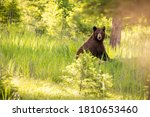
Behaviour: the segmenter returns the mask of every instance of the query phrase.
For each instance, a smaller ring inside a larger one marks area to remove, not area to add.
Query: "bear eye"
[[[100,40],[102,39],[102,35],[99,33],[98,32],[97,39]]]

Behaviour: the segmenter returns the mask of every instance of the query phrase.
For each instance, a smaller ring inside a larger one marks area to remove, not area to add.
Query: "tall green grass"
[[[74,41],[70,40],[63,40],[50,38],[49,36],[44,36],[40,37],[36,36],[33,32],[29,33],[28,31],[22,32],[21,32],[22,30],[17,31],[19,30],[13,28],[12,26],[13,29],[8,29],[8,32],[5,32],[5,31],[1,33],[1,46],[0,50],[4,55],[6,60],[13,60],[15,63],[16,67],[19,67],[21,73],[27,77],[27,78],[31,78],[31,77],[35,78],[46,79],[50,79],[54,81],[59,81],[59,77],[57,77],[61,74],[61,70],[68,64],[72,61],[75,56],[75,52],[78,44],[74,44]],[[21,36],[20,37],[20,33],[23,33]],[[5,34],[9,32],[9,35]]]
[[[107,46],[107,48],[109,55],[112,55],[114,59],[110,62],[106,62],[102,67],[103,70],[106,71],[112,75],[113,75],[114,81],[114,89],[115,93],[116,91],[122,95],[122,99],[146,99],[147,95],[147,82],[149,79],[150,70],[149,65],[150,65],[149,61],[150,57],[150,46],[147,45],[150,45],[150,27],[134,26],[129,28],[127,28],[122,31],[122,34],[121,45],[114,49],[110,48],[112,47]]]
[[[50,36],[46,35],[38,36],[32,31],[28,30],[28,27],[22,26],[11,26],[7,27],[2,27],[0,34],[0,55],[2,55],[4,59],[1,60],[4,66],[11,61],[13,62],[13,72],[23,76],[22,78],[15,77],[13,81],[18,88],[20,95],[23,99],[86,99],[83,96],[76,95],[77,89],[73,89],[72,85],[68,86],[63,86],[62,70],[64,70],[66,66],[70,64],[74,61],[76,52],[77,50],[88,36],[80,34],[72,39],[68,37],[64,39],[59,39],[54,36]],[[128,28],[123,30],[122,33],[121,45],[113,49],[109,45],[109,39],[105,40],[106,49],[112,60],[104,63],[100,65],[103,72],[112,75],[113,82],[113,86],[111,90],[112,94],[114,94],[111,99],[146,99],[147,93],[145,86],[150,72],[149,64],[150,52],[150,46],[149,48],[150,40],[150,29],[149,27],[135,26],[137,27]]]
[[[11,61],[7,64],[4,65],[2,60],[4,59],[2,55],[0,55],[1,59],[0,60],[0,99],[7,100],[16,99],[20,99],[20,95],[19,95],[17,87],[16,88],[12,82],[13,78],[15,78],[14,67],[13,63]]]

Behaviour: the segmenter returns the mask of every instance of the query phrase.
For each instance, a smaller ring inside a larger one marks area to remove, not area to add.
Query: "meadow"
[[[89,35],[79,33],[72,40],[69,36],[61,39],[56,36],[53,37],[45,34],[41,35],[36,35],[36,33],[32,31],[28,30],[28,27],[22,26],[13,26],[2,27],[0,33],[0,62],[1,72],[6,73],[1,76],[8,76],[7,73],[11,77],[10,84],[17,89],[18,99],[26,100],[33,99],[114,99],[121,100],[119,99],[140,100],[147,99],[148,91],[148,82],[150,78],[150,65],[149,61],[150,57],[150,28],[141,26],[140,25],[126,28],[122,30],[121,44],[115,48],[111,48],[109,44],[109,37],[106,38],[104,43],[109,56],[113,60],[109,61],[100,63],[100,68],[104,73],[108,73],[112,78],[112,86],[109,90],[109,96],[101,98],[95,97],[90,97],[81,95],[79,90],[72,86],[76,84],[67,84],[66,86],[65,79],[61,76],[63,76],[63,70],[69,65],[75,62],[75,56],[78,48],[83,44],[85,40],[89,38],[90,33]],[[9,96],[9,92],[6,85],[5,93],[3,93],[3,99],[11,99]]]

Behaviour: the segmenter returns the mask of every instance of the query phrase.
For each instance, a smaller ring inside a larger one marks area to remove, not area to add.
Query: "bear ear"
[[[95,25],[93,28],[94,33],[96,31],[97,27]]]
[[[104,27],[103,25],[102,30],[105,31],[105,26]]]

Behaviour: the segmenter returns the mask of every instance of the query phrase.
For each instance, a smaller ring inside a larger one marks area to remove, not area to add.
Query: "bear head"
[[[102,42],[104,40],[105,36],[105,26],[101,28],[97,28],[96,26],[93,27],[93,31],[94,39],[96,39],[98,41]]]

